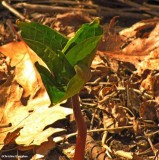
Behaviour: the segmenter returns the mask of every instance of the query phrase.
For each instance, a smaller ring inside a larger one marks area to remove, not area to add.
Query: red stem
[[[85,152],[86,137],[87,131],[86,125],[84,121],[84,118],[83,118],[79,103],[79,99],[77,94],[73,96],[72,99],[72,105],[75,119],[77,127],[78,132],[76,140],[76,144],[75,151],[74,160],[84,160]]]

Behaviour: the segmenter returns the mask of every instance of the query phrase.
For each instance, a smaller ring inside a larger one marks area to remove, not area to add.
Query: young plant
[[[31,49],[44,61],[47,66],[47,68],[41,65],[37,61],[35,64],[36,67],[41,76],[42,80],[50,98],[52,104],[54,105],[66,99],[71,98],[72,100],[72,105],[77,126],[78,132],[76,143],[75,153],[74,160],[84,160],[84,155],[86,136],[86,126],[81,112],[78,98],[78,94],[87,81],[91,78],[90,66],[95,55],[96,50],[99,42],[102,36],[103,31],[99,24],[99,20],[97,17],[92,23],[88,24],[84,24],[76,33],[74,37],[68,40],[65,36],[46,26],[33,22],[28,23],[24,22],[18,22],[18,26],[20,27],[22,37]]]

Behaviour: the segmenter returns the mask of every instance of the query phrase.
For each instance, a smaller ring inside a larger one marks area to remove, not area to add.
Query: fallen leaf
[[[156,121],[157,119],[157,112],[156,111],[158,107],[158,104],[154,101],[146,101],[142,103],[139,110],[140,118],[141,116],[143,120],[149,120]]]
[[[0,101],[0,122],[3,124],[7,124],[11,123],[13,126],[6,128],[0,128],[0,140],[1,144],[5,144],[0,146],[0,149],[2,149],[4,145],[12,143],[18,144],[23,149],[32,146],[32,147],[43,144],[41,143],[47,142],[49,137],[58,132],[65,131],[65,129],[61,128],[53,128],[51,127],[47,128],[47,126],[51,125],[58,120],[66,118],[67,115],[72,114],[72,109],[62,107],[58,105],[54,106],[50,106],[50,100],[41,79],[34,66],[34,62],[37,61],[43,65],[44,65],[41,59],[39,59],[32,50],[28,48],[24,42],[13,42],[6,45],[0,47],[0,52],[7,56],[11,57],[11,65],[15,67],[14,73],[8,77],[5,83],[1,84],[0,93],[1,96]]]
[[[36,150],[36,154],[39,154],[45,156],[49,153],[49,151],[55,147],[55,143],[51,137],[50,137],[47,142],[43,142],[40,146],[37,146],[35,150]]]
[[[11,58],[11,65],[12,67],[16,66],[15,71],[16,77],[15,75],[15,80],[22,86],[24,90],[23,93],[23,97],[27,97],[31,95],[34,96],[39,89],[39,88],[43,87],[43,85],[40,76],[33,65],[35,61],[37,61],[41,64],[44,65],[44,64],[40,58],[22,41],[20,42],[12,42],[8,44],[4,45],[0,47],[0,52],[7,56]],[[28,82],[29,80],[29,84]],[[31,93],[33,94],[30,94]]]
[[[143,71],[147,69],[154,70],[158,69],[159,58],[158,54],[159,46],[159,37],[157,33],[158,33],[159,25],[158,21],[154,20],[151,21],[145,21],[139,22],[127,29],[125,29],[119,32],[119,36],[118,39],[122,38],[120,39],[124,42],[122,44],[121,42],[119,47],[119,42],[118,43],[114,43],[110,46],[114,45],[111,49],[107,49],[108,44],[113,40],[109,41],[109,36],[107,37],[107,41],[102,45],[106,45],[105,50],[99,51],[98,50],[98,54],[107,56],[108,57],[112,59],[114,59],[125,62],[128,62],[132,64],[136,67],[137,71],[136,71],[140,76],[143,72]],[[114,42],[116,42],[116,40],[114,37]]]
[[[105,106],[99,105],[100,110],[101,109],[103,109],[106,111],[103,114],[103,121],[107,123],[104,123],[104,127],[107,128],[114,128],[127,125],[128,121],[128,117],[126,115],[126,111],[123,106],[119,107],[116,103],[115,105],[115,102],[110,102]],[[108,131],[112,133],[117,132],[115,133],[122,131],[120,130],[117,130],[113,131]]]
[[[72,113],[72,109],[62,107],[58,105],[51,107],[40,107],[27,118],[23,121],[19,127],[23,127],[20,131],[20,135],[16,138],[16,142],[17,144],[21,144],[26,146],[31,145],[39,145],[43,142],[48,140],[46,139],[53,134],[57,132],[65,131],[63,130],[65,129],[53,128],[49,128],[44,130],[45,127],[61,119],[63,119],[68,115]]]

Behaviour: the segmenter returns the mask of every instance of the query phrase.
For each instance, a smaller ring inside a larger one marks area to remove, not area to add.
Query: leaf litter
[[[99,159],[100,155],[112,159],[151,159],[158,156],[156,150],[159,150],[158,129],[158,101],[159,97],[158,92],[158,19],[151,19],[137,23],[131,27],[123,30],[118,33],[114,32],[107,33],[112,30],[107,30],[92,65],[92,78],[84,87],[80,94],[82,107],[91,135],[95,140],[91,139],[87,136],[86,155],[86,159],[96,158]],[[70,109],[66,109],[67,113],[61,106],[53,107],[49,107],[50,103],[48,96],[39,76],[30,60],[30,56],[35,55],[25,46],[22,42],[13,43],[0,47],[0,51],[5,55],[11,59],[11,66],[15,68],[13,73],[5,81],[1,86],[0,92],[2,96],[0,100],[1,117],[1,124],[7,124],[11,122],[12,126],[8,128],[0,128],[1,132],[1,141],[6,145],[13,144],[22,149],[32,146],[31,148],[38,146],[36,150],[37,154],[47,155],[49,150],[53,149],[55,144],[49,139],[53,133],[65,131],[65,128],[53,128],[48,126],[72,113]],[[98,147],[96,141],[100,141],[98,148],[98,153],[90,149]],[[13,45],[16,51],[14,55],[9,45]],[[42,152],[46,145],[49,149],[44,154]],[[33,61],[39,58],[32,58]],[[58,146],[62,147],[62,143]]]
[[[0,94],[2,95],[0,101],[1,110],[0,115],[2,124],[7,124],[11,123],[12,126],[7,128],[0,128],[0,134],[1,132],[0,141],[4,143],[4,145],[1,145],[1,149],[5,145],[7,145],[13,142],[21,147],[21,149],[30,146],[35,147],[33,146],[38,146],[45,142],[51,143],[47,139],[52,135],[58,132],[63,132],[66,130],[62,128],[46,127],[54,123],[59,120],[66,118],[67,115],[72,114],[72,109],[62,107],[59,105],[50,108],[50,101],[45,89],[40,78],[35,71],[29,56],[29,48],[26,48],[26,45],[23,45],[24,42],[12,42],[4,46],[0,47],[1,52],[5,55],[9,56],[11,59],[11,66],[15,67],[14,73],[11,75],[9,77],[1,86]],[[39,148],[38,153],[41,152]],[[17,48],[19,44],[19,48]]]
[[[158,48],[158,19],[150,19],[150,20],[138,22],[131,27],[116,33],[112,32],[112,33],[107,30],[97,52],[97,56],[92,66],[93,76],[91,82],[87,83],[85,93],[82,93],[83,104],[95,109],[96,109],[95,115],[90,119],[93,121],[101,121],[101,124],[98,122],[97,127],[101,126],[105,128],[105,131],[102,137],[102,142],[105,147],[106,144],[106,153],[109,158],[114,159],[122,158],[129,159],[143,159],[150,158],[150,156],[158,156],[156,152],[158,149],[158,96]],[[89,103],[88,98],[83,97],[87,93],[91,98]],[[102,118],[101,114],[102,111]]]

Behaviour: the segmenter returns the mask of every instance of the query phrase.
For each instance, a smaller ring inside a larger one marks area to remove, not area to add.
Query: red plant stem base
[[[79,99],[78,95],[77,94],[72,97],[72,105],[75,119],[77,127],[78,132],[76,140],[76,144],[75,151],[74,160],[84,160],[85,152],[86,136],[87,132],[87,128],[83,118],[82,113],[80,108]]]

